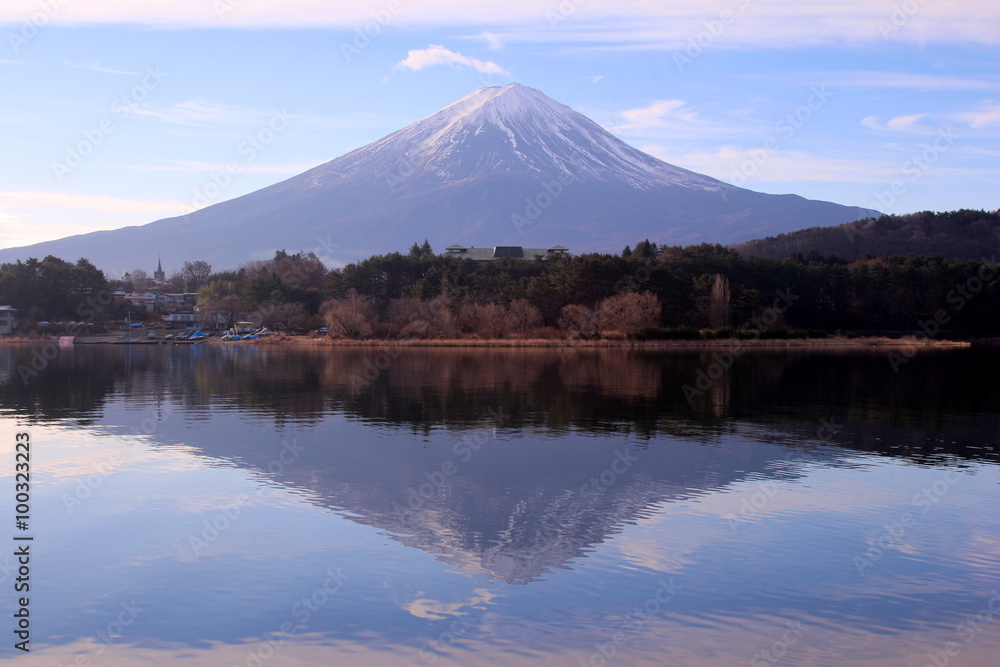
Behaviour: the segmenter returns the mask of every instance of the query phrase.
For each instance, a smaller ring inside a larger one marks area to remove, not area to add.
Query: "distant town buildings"
[[[164,293],[153,291],[148,291],[127,293],[123,289],[112,294],[115,300],[126,302],[129,306],[144,306],[148,311],[165,312],[173,312],[179,310],[189,310],[193,308],[197,299],[197,293]]]
[[[480,248],[471,247],[467,248],[457,244],[447,247],[441,256],[455,256],[473,259],[479,261],[490,261],[503,258],[525,260],[546,259],[558,256],[569,256],[568,248],[559,245],[555,245],[548,248],[526,248],[519,246],[499,246]]]
[[[152,313],[159,314],[161,320],[167,328],[182,328],[193,327],[196,321],[196,309],[197,293],[165,293],[153,291],[134,292],[128,293],[121,289],[113,293],[113,302],[126,304],[133,315],[145,317]]]

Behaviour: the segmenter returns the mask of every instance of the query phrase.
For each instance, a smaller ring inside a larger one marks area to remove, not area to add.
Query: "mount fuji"
[[[0,250],[0,261],[55,255],[70,260],[86,256],[99,267],[116,273],[151,261],[158,254],[167,266],[178,266],[185,260],[204,259],[217,269],[234,268],[252,259],[271,257],[276,249],[314,251],[329,265],[338,265],[376,254],[406,249],[412,242],[427,238],[438,251],[448,245],[548,247],[559,242],[575,253],[590,251],[614,252],[645,238],[672,245],[706,242],[733,243],[805,228],[846,223],[878,212],[790,195],[761,194],[671,165],[629,146],[585,116],[529,87],[513,84],[476,90],[433,114],[386,137],[275,185],[189,213],[139,226],[74,236],[24,247]]]

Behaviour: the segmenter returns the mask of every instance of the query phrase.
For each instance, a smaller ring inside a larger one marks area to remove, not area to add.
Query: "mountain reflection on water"
[[[988,376],[997,356],[989,351],[926,352],[893,374],[883,351],[864,353],[757,352],[743,355],[690,404],[683,389],[716,360],[718,351],[670,354],[619,349],[401,349],[359,348],[287,349],[272,347],[79,346],[65,350],[43,371],[24,384],[15,369],[33,358],[31,348],[3,347],[0,401],[5,411],[43,422],[70,419],[81,426],[122,434],[141,434],[164,444],[180,442],[205,456],[256,470],[359,523],[371,525],[462,570],[517,584],[529,583],[579,557],[666,501],[689,498],[744,481],[795,476],[802,464],[849,465],[851,449],[922,461],[996,460],[998,387]],[[346,430],[330,420],[344,418],[374,428]],[[296,465],[275,465],[290,452]]]
[[[1000,647],[989,624],[965,641],[955,628],[995,602],[997,558],[998,421],[997,352],[990,349],[922,350],[894,373],[883,348],[860,352],[752,351],[727,361],[724,351],[658,352],[627,349],[347,348],[101,345],[58,348],[0,346],[0,431],[31,431],[33,645],[29,657],[0,645],[0,656],[27,665],[358,665],[388,667],[483,665],[676,665],[793,664],[922,665],[959,637],[962,665],[990,664]],[[124,605],[144,611],[129,627],[116,627]],[[14,563],[0,554],[0,580]],[[10,472],[0,482],[13,495]]]
[[[103,410],[108,403],[169,401],[187,415],[238,408],[274,420],[275,425],[320,423],[331,412],[416,433],[438,428],[475,429],[490,421],[490,410],[503,409],[503,427],[561,434],[572,429],[646,437],[662,434],[707,440],[741,425],[756,425],[788,437],[832,436],[843,447],[917,459],[942,455],[975,458],[997,456],[979,448],[998,434],[1000,387],[995,381],[1000,351],[988,349],[925,350],[894,373],[883,348],[851,352],[781,350],[747,352],[690,403],[684,392],[725,350],[694,352],[645,352],[626,349],[534,348],[396,348],[360,347],[305,349],[247,346],[78,346],[66,348],[39,373],[23,383],[16,368],[32,364],[33,347],[0,347],[0,407],[44,422],[72,418],[83,424],[109,424]]]

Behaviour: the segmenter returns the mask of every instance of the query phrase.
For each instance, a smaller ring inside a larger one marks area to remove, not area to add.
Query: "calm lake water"
[[[659,353],[622,350],[350,349],[305,350],[212,346],[79,346],[62,349],[33,376],[22,378],[23,369],[42,365],[34,347],[0,347],[0,426],[5,514],[0,572],[4,623],[0,656],[27,665],[367,665],[752,665],[994,665],[1000,649],[1000,353],[977,349],[921,352],[893,371],[885,352],[747,352],[725,370],[713,353]],[[14,650],[14,479],[15,433],[32,437],[31,653]]]

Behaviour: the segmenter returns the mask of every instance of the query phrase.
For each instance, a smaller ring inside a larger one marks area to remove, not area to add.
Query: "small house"
[[[12,334],[16,328],[17,324],[16,319],[16,314],[17,310],[11,306],[7,305],[0,305],[0,334]]]
[[[194,312],[173,312],[167,315],[161,316],[161,319],[164,324],[166,329],[191,329],[195,328],[195,324],[196,316]]]

